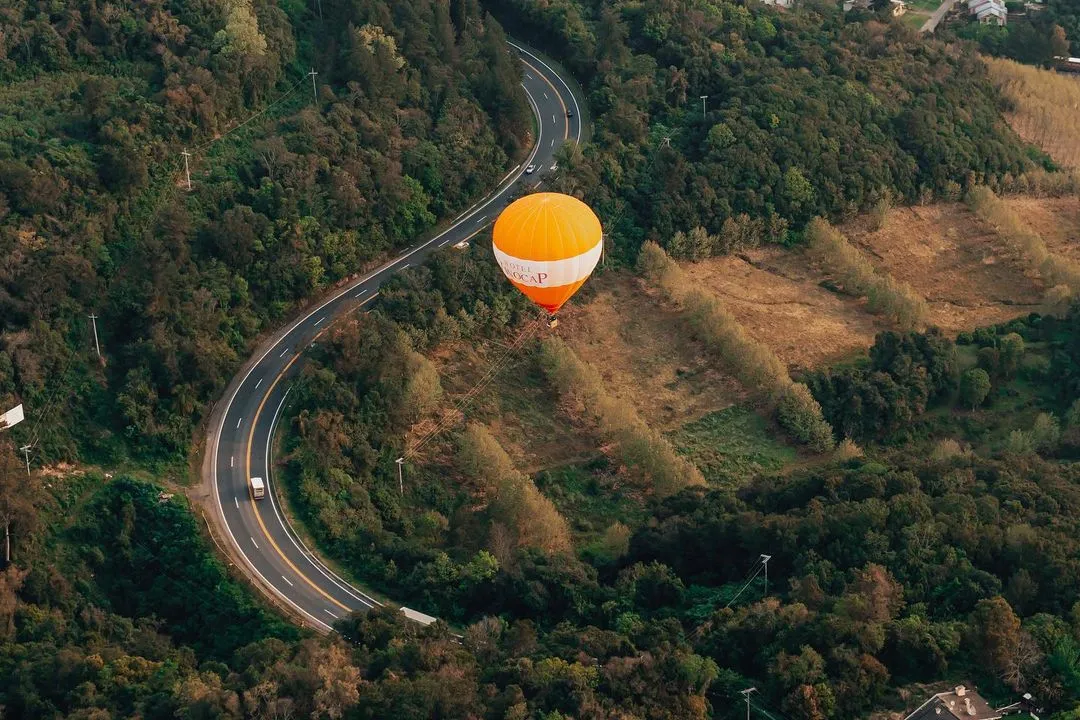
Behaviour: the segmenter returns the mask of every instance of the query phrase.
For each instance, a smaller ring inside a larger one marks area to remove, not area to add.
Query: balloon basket
[[[557,328],[558,324],[558,317],[551,317],[548,322],[549,329],[553,329]]]

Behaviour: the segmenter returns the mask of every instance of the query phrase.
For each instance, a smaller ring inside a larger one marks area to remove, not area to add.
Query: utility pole
[[[323,14],[321,6],[321,0],[317,0],[317,3],[319,16],[320,24],[323,20]]]
[[[763,554],[760,556],[760,560],[763,564],[764,568],[764,572],[765,588],[764,597],[768,597],[768,575],[767,564],[771,557],[770,555]]]
[[[403,495],[403,469],[404,457],[400,457],[395,461],[398,467],[399,483],[399,492],[402,497]]]
[[[739,691],[745,697],[747,712],[747,720],[750,720],[750,710],[751,712],[750,697],[751,693],[756,692],[756,687],[752,687]]]
[[[701,95],[700,98],[702,102],[703,116],[703,122],[706,118],[706,101],[709,95]]]
[[[96,326],[96,320],[98,316],[92,313],[88,316],[92,321],[96,352],[100,361],[101,355],[98,334]]]
[[[317,95],[317,89],[316,84],[315,77],[318,73],[312,68],[311,68],[308,74],[311,77],[313,86],[313,96],[316,102],[316,104],[318,100]]]
[[[29,461],[29,453],[32,447],[32,446],[28,444],[19,449],[25,454],[26,467],[28,479],[31,479],[31,473]]]
[[[184,156],[185,169],[187,188],[190,191],[192,188],[190,176],[189,162],[189,158],[191,154],[185,148],[181,154]]]

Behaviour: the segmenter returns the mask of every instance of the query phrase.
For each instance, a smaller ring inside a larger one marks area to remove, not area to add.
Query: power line
[[[401,456],[400,461],[414,457],[425,444],[458,421],[457,414],[464,414],[463,410],[497,375],[506,365],[512,356],[527,340],[531,338],[545,321],[541,318],[534,321],[525,327],[519,335],[491,365],[485,374],[467,393],[454,404],[453,408],[455,412],[451,413],[436,425],[436,427],[426,433],[409,449]]]
[[[284,101],[304,82],[307,75],[300,79],[281,96],[276,100],[268,105],[260,111],[254,114],[238,125],[230,129],[218,137],[215,137],[193,148],[198,152],[226,138],[230,135],[266,113]]]

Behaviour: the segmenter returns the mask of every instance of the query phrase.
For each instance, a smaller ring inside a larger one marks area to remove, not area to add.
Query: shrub
[[[693,463],[678,455],[669,441],[645,423],[631,404],[607,393],[599,374],[593,367],[578,357],[569,346],[557,338],[550,337],[541,342],[541,365],[548,377],[562,395],[578,408],[609,442],[614,442],[621,461],[631,469],[648,479],[654,492],[661,497],[673,494],[690,485],[705,485],[704,477]]]
[[[806,234],[811,258],[833,274],[846,292],[852,295],[866,297],[868,306],[872,312],[885,315],[896,325],[903,329],[912,329],[924,324],[928,311],[925,300],[909,285],[897,281],[889,275],[879,273],[860,251],[848,242],[844,236],[824,219],[816,218],[807,226]]]
[[[967,371],[961,376],[960,389],[960,396],[962,401],[974,410],[984,402],[990,391],[991,387],[990,378],[986,371],[981,368],[974,368]]]
[[[839,443],[838,443],[834,452],[834,459],[841,461],[845,461],[863,457],[863,451],[854,441],[849,438],[845,438]]]
[[[802,383],[792,383],[782,393],[777,404],[777,420],[782,427],[801,443],[806,445],[817,452],[826,452],[832,449],[834,445],[833,431],[830,425],[823,419],[820,405],[813,397],[806,385]]]

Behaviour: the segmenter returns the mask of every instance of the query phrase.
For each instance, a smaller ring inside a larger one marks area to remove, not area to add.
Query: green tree
[[[1018,334],[1014,332],[1008,334],[1001,338],[999,345],[1001,369],[1008,378],[1015,374],[1022,360],[1025,348],[1023,338]]]
[[[973,410],[984,402],[991,389],[990,378],[986,371],[980,368],[968,369],[961,377],[960,388],[960,399]]]

